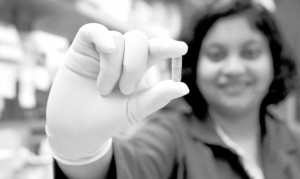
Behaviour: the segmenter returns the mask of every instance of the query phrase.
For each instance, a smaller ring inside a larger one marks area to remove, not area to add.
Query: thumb
[[[128,102],[128,106],[127,110],[128,120],[132,123],[134,123],[143,119],[147,116],[159,110],[165,106],[173,99],[178,98],[185,95],[189,93],[189,89],[185,83],[179,82],[175,82],[171,80],[166,80],[159,82],[156,85],[131,97]]]

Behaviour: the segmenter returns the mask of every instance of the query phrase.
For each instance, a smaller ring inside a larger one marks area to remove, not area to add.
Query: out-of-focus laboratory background
[[[51,166],[52,160],[45,139],[45,112],[47,100],[52,81],[67,49],[79,28],[86,23],[102,23],[111,30],[116,30],[123,33],[132,29],[138,29],[144,32],[150,37],[156,37],[179,38],[182,28],[188,28],[189,16],[193,10],[200,10],[208,3],[222,0],[0,0],[0,179],[52,179]],[[285,30],[288,40],[295,49],[298,56],[300,56],[300,0],[256,0],[263,2],[276,14]],[[300,125],[300,91],[295,91],[287,100],[274,109],[279,115],[286,119],[291,127],[296,127]],[[163,64],[155,69],[159,72],[158,79],[169,73],[167,64]]]

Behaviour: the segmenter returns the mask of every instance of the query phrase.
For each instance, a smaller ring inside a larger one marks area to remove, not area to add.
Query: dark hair
[[[258,4],[253,3],[249,1],[245,1],[237,0],[217,7],[213,6],[207,9],[206,13],[201,13],[199,19],[195,20],[195,25],[192,32],[192,38],[185,40],[190,48],[187,53],[183,58],[183,74],[182,81],[188,85],[190,89],[190,93],[184,97],[187,102],[192,108],[193,111],[199,119],[205,119],[208,106],[196,83],[197,75],[197,63],[202,42],[207,33],[214,24],[214,23],[223,18],[236,15],[245,15],[253,27],[260,31],[266,38],[269,44],[270,50],[272,55],[274,72],[274,78],[271,84],[268,92],[262,102],[261,110],[265,110],[269,104],[276,104],[282,101],[287,95],[297,84],[297,73],[294,55],[291,51],[281,32],[273,14]]]

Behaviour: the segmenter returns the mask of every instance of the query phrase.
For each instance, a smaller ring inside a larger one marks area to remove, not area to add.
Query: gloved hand
[[[59,70],[52,86],[48,101],[47,110],[47,122],[46,129],[49,143],[56,160],[66,164],[85,164],[97,160],[103,150],[103,143],[107,142],[111,137],[126,129],[134,123],[144,118],[148,115],[160,109],[173,99],[187,94],[189,91],[188,87],[183,83],[169,80],[159,82],[153,86],[148,85],[143,78],[146,71],[154,64],[162,60],[183,55],[187,52],[187,46],[185,43],[169,39],[154,39],[148,40],[144,34],[138,31],[130,31],[123,35],[114,31],[108,31],[107,28],[99,24],[89,24],[82,27],[78,32],[71,46],[66,55],[64,63]]]

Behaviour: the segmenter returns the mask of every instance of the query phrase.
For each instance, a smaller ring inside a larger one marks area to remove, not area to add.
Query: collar
[[[265,146],[268,151],[272,151],[274,152],[279,151],[283,151],[290,152],[298,149],[297,143],[291,132],[285,122],[280,120],[275,117],[271,113],[267,112],[263,121],[265,128],[264,136],[262,138],[262,142],[263,146]],[[228,148],[217,133],[213,121],[208,118],[202,121],[201,121],[194,116],[189,117],[189,128],[188,133],[193,139],[198,140],[206,144],[220,146],[226,148]]]
[[[299,145],[299,141],[295,139],[295,135],[293,135],[291,131],[285,122],[276,117],[269,109],[265,111],[265,115],[262,115],[261,120],[261,130],[262,136],[262,145],[265,151],[275,152],[280,151],[282,153],[286,153],[299,150],[298,145]],[[175,109],[180,112],[187,114],[189,120],[188,127],[188,134],[195,140],[197,140],[209,145],[221,146],[228,149],[227,145],[223,141],[217,133],[216,131],[214,122],[208,118],[204,120],[200,120],[194,115],[190,115],[192,114],[192,110],[188,104],[182,99],[177,99],[169,103],[169,107],[166,107],[166,109]]]
[[[190,125],[190,130],[188,131],[191,137],[195,140],[197,140],[210,145],[215,145],[225,147],[225,144],[216,131],[215,126],[213,120],[207,119],[201,121],[197,118],[194,116],[193,116],[189,119]]]

